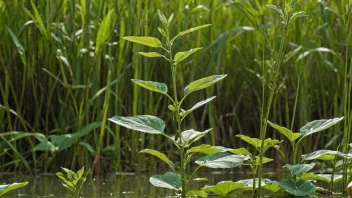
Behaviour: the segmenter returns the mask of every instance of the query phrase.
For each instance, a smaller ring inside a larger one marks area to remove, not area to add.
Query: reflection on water
[[[149,178],[152,174],[115,173],[117,174],[111,174],[93,177],[94,176],[89,176],[85,184],[83,185],[82,190],[81,197],[90,198],[108,198],[118,197],[129,198],[146,197],[150,198],[161,197],[171,197],[175,196],[174,191],[166,189],[153,187],[149,182]],[[0,183],[3,184],[8,183],[29,181],[28,185],[22,188],[18,189],[3,196],[4,197],[39,198],[49,197],[50,198],[69,197],[69,190],[62,186],[60,180],[53,174],[30,176],[26,175],[0,174]],[[199,180],[191,182],[191,189],[199,189],[207,185],[213,185],[220,181],[230,180],[234,181],[245,178],[250,178],[250,175],[245,174],[243,170],[238,172],[215,172],[201,173],[195,176],[198,178],[208,177],[208,181],[203,181]],[[160,172],[159,174],[164,174]]]
[[[115,174],[110,174],[94,177],[90,175],[83,186],[81,196],[83,198],[154,198],[158,197],[162,198],[169,197],[175,197],[174,191],[161,188],[156,188],[149,183],[149,177],[153,174],[117,173]],[[49,198],[70,197],[69,190],[62,186],[60,180],[53,174],[40,175],[32,176],[15,174],[0,174],[0,184],[29,181],[29,185],[11,192],[1,197],[40,198]],[[205,172],[197,174],[195,178],[203,178],[207,176],[208,180],[200,180],[192,181],[189,189],[199,189],[207,185],[214,185],[221,181],[234,181],[251,178],[251,174],[242,168],[235,170],[238,172],[232,172],[234,169],[228,172],[221,171],[217,172]],[[265,177],[274,180],[279,180],[286,176],[281,173],[265,171],[266,175]],[[163,171],[157,174],[164,174]],[[245,197],[251,197],[250,194]],[[244,197],[242,195],[236,197]]]

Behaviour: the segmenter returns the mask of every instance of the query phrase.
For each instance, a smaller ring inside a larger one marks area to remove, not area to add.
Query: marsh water
[[[171,190],[153,187],[149,182],[149,177],[153,174],[122,173],[114,173],[95,177],[89,176],[82,190],[81,197],[88,198],[112,198],[116,197],[131,198],[146,197],[150,198],[161,197],[172,197],[176,194]],[[1,173],[0,178],[1,184],[16,182],[30,181],[28,185],[15,191],[5,195],[2,197],[40,198],[48,197],[50,198],[69,197],[69,191],[62,186],[58,178],[53,174],[24,175],[14,174],[9,174]],[[204,172],[197,175],[196,178],[202,178],[207,177],[208,180],[201,180],[201,179],[191,182],[191,189],[199,189],[207,185],[213,185],[220,181],[230,180],[233,181],[246,178],[250,178],[251,176],[245,172],[241,171],[235,172],[225,172]],[[274,173],[270,174],[268,176],[275,177]]]
[[[83,198],[154,198],[158,197],[162,198],[169,197],[176,197],[173,191],[152,186],[149,182],[149,177],[153,174],[121,173],[113,173],[99,176],[89,176],[86,182],[83,186],[81,196]],[[0,178],[1,184],[19,182],[29,181],[29,185],[9,193],[1,197],[42,198],[49,198],[70,197],[69,191],[63,187],[59,179],[53,174],[24,175],[20,174],[11,174],[1,173]],[[199,189],[207,185],[214,185],[221,181],[233,181],[251,178],[250,172],[238,170],[237,172],[228,171],[228,172],[221,171],[205,172],[200,173],[194,178],[202,178],[206,177],[208,180],[197,179],[191,182],[191,189]],[[284,177],[284,173],[272,171],[266,171],[266,178],[277,180]],[[237,197],[251,197],[249,193],[247,196],[242,195]]]

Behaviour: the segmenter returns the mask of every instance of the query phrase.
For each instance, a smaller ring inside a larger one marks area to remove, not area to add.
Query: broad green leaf
[[[268,120],[269,125],[273,127],[273,128],[277,130],[283,135],[288,138],[290,142],[294,142],[295,140],[301,136],[301,134],[299,133],[294,133],[290,130],[284,127],[282,127],[269,121]]]
[[[210,154],[203,157],[194,162],[201,166],[205,166],[209,168],[231,168],[235,167],[240,166],[242,165],[244,161],[249,159],[249,157],[242,155],[235,155],[229,152],[219,152],[211,154]]]
[[[205,24],[207,25],[203,25],[191,28],[185,31],[180,32],[178,35],[178,36],[182,36],[189,33],[193,32],[206,27],[211,26],[211,24]]]
[[[295,183],[291,180],[287,179],[281,180],[283,181],[278,182],[278,185],[287,192],[292,195],[297,196],[303,196],[314,195],[316,191],[315,187],[310,181],[304,180],[299,180],[299,181]]]
[[[174,165],[168,158],[165,154],[155,150],[149,149],[145,149],[139,152],[142,153],[147,153],[153,155],[157,157],[163,161],[171,167],[174,167]]]
[[[261,140],[257,138],[251,138],[251,137],[239,134],[237,134],[236,137],[238,137],[242,140],[246,142],[256,148],[260,147],[261,145]]]
[[[188,115],[188,114],[202,106],[216,98],[216,96],[212,96],[214,97],[211,97],[205,100],[201,101],[197,103],[190,109],[184,112],[182,112],[181,116],[183,116],[183,117]]]
[[[202,48],[195,48],[188,51],[175,53],[177,54],[175,56],[174,58],[175,64],[176,65],[191,55]]]
[[[291,173],[298,176],[299,178],[302,174],[307,172],[313,168],[314,168],[315,164],[316,163],[312,163],[310,164],[297,164],[293,165],[287,164],[283,166],[283,168],[287,168]]]
[[[56,148],[54,144],[46,140],[43,141],[33,147],[31,151],[33,152],[40,151],[49,151],[54,152],[58,149],[57,146]]]
[[[156,57],[160,57],[167,58],[165,56],[160,54],[156,52],[138,52],[138,54],[139,54],[146,57],[152,57],[150,58]]]
[[[167,94],[168,88],[166,84],[157,82],[148,81],[144,81],[137,79],[131,79],[131,81],[140,86],[149,90],[160,93],[165,94]]]
[[[115,116],[109,119],[110,121],[115,123],[116,124],[126,127],[126,128],[142,132],[153,134],[162,134],[165,128],[165,122],[162,120],[154,116],[146,115],[138,115],[140,116],[128,117]]]
[[[300,129],[300,133],[305,136],[312,135],[310,134],[316,133],[320,131],[324,130],[336,124],[344,119],[344,117],[339,117],[341,118],[326,119],[320,120],[316,120],[308,123]]]
[[[111,25],[113,24],[112,20],[114,12],[114,9],[110,9],[108,13],[104,18],[99,26],[98,33],[97,31],[96,44],[95,53],[98,54],[104,42],[109,38],[111,31]]]
[[[127,37],[123,37],[123,39],[140,44],[145,45],[151,47],[156,47],[154,48],[162,47],[161,41],[158,39],[154,37],[146,37],[130,36],[125,36]]]
[[[57,148],[54,149],[58,151],[60,151],[59,152],[71,147],[73,145],[82,137],[87,135],[93,131],[93,130],[98,128],[101,126],[101,122],[95,122],[90,124],[89,124],[86,126],[80,131],[76,133],[70,134],[55,135],[51,135],[49,136],[51,143],[55,145]]]
[[[27,185],[29,183],[27,182],[24,182],[20,183],[16,183],[10,184],[0,185],[0,196],[1,196],[9,192],[10,191],[20,188]]]
[[[240,180],[235,183],[240,183],[244,185],[242,189],[242,190],[247,191],[252,191],[253,189],[253,179],[243,179],[245,180]],[[263,187],[267,185],[271,185],[273,182],[269,179],[263,178],[261,181],[261,186]],[[255,178],[255,188],[257,189],[259,186],[259,179],[257,178]],[[274,188],[272,187],[273,188],[268,188],[270,189]]]
[[[238,137],[242,140],[246,142],[254,147],[259,151],[261,146],[261,140],[257,138],[251,138],[251,137],[239,134],[235,136]],[[264,140],[264,152],[268,149],[277,145],[281,141],[274,139],[268,138]]]
[[[302,156],[302,161],[313,160],[324,160],[329,161],[334,160],[336,156],[340,156],[343,157],[346,155],[343,153],[338,151],[328,150],[319,150],[314,152],[313,152],[309,154],[303,155]]]
[[[190,148],[187,152],[187,154],[196,153],[210,154],[223,151],[223,149],[222,148],[209,145],[205,144],[202,144],[202,145]]]
[[[263,164],[273,161],[273,159],[269,158],[263,157],[262,164]],[[261,157],[257,156],[255,158],[255,165],[260,165],[260,158]]]
[[[203,191],[197,190],[191,190],[187,192],[186,195],[188,197],[207,197],[207,193]]]
[[[182,142],[179,142],[179,144],[186,148],[188,147],[194,142],[198,140],[208,133],[208,132],[212,130],[213,129],[209,129],[203,132],[199,132],[192,129],[190,130],[188,130],[181,133],[181,138]]]
[[[329,174],[319,174],[307,173],[303,173],[300,177],[301,179],[306,180],[316,180],[325,182],[329,184],[330,184],[331,180],[331,176],[333,175]],[[342,175],[336,175],[335,173],[333,181],[335,183],[341,180],[342,179]]]
[[[207,88],[208,87],[225,78],[228,75],[224,74],[226,75],[215,75],[200,79],[195,81],[191,83],[184,89],[185,95],[187,95],[195,91],[196,91]]]
[[[178,191],[181,191],[181,187],[182,187],[180,178],[175,173],[171,172],[168,172],[163,175],[155,175],[153,176],[149,179],[150,183],[156,187],[166,188]]]
[[[262,188],[272,192],[275,193],[276,193],[280,190],[281,190],[280,186],[276,183],[278,182],[268,182],[270,183],[265,183],[267,184],[262,187]]]
[[[252,154],[245,148],[237,148],[239,149],[235,149],[229,150],[229,152],[239,155],[247,155],[251,156]]]
[[[243,184],[230,181],[222,181],[213,186],[206,186],[202,188],[203,191],[207,191],[212,192],[218,195],[225,196],[232,191],[242,188],[244,186]]]

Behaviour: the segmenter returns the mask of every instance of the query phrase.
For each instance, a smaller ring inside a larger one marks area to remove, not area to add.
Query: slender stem
[[[189,179],[186,183],[186,187],[187,187],[190,181],[190,179],[191,181],[197,171],[203,166],[198,166],[195,170],[194,172],[193,170],[193,172],[189,178]]]
[[[273,74],[272,74],[270,79],[271,83],[271,87],[266,106],[266,112],[263,119],[262,120],[262,125],[260,133],[261,144],[260,151],[260,159],[258,175],[259,181],[258,189],[258,193],[257,197],[261,197],[261,191],[262,169],[263,164],[264,146],[264,140],[266,135],[267,125],[268,118],[271,110],[271,106],[276,92],[277,87],[277,83],[280,71],[280,67],[282,63],[284,56],[284,50],[286,43],[286,33],[288,25],[288,23],[287,23],[284,28],[283,36],[283,40],[281,41],[278,58],[275,65],[273,69]]]
[[[175,139],[176,143],[178,138],[180,138],[181,143],[179,148],[180,150],[180,168],[181,174],[180,172],[181,177],[182,191],[182,198],[185,198],[186,192],[186,185],[185,172],[184,153],[184,147],[182,146],[181,129],[180,109],[180,105],[178,101],[176,81],[176,65],[173,64],[173,58],[171,42],[170,43],[169,27],[166,28],[167,34],[167,43],[169,50],[168,50],[170,62],[170,67],[172,71],[172,76],[174,95],[174,105],[176,109],[176,116],[175,114],[177,125],[177,129]]]

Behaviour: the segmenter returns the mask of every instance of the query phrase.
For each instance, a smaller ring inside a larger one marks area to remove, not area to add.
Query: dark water
[[[118,173],[117,173],[93,177],[89,176],[82,189],[81,198],[137,198],[176,197],[174,191],[166,189],[153,187],[149,182],[149,177],[153,174]],[[15,174],[0,174],[0,178],[1,184],[19,182],[29,181],[29,185],[11,192],[1,197],[42,198],[49,198],[70,197],[69,190],[62,186],[60,181],[54,174],[38,175],[32,176]],[[239,170],[236,172],[226,172],[222,171],[216,172],[205,172],[198,174],[195,178],[207,177],[209,179],[205,181],[191,181],[191,189],[199,189],[207,185],[214,185],[221,181],[233,181],[251,178],[251,176],[247,171]],[[282,173],[266,171],[266,178],[275,179],[279,179],[284,177]],[[235,196],[238,197],[243,197],[245,196]],[[251,197],[249,194],[247,197]]]

